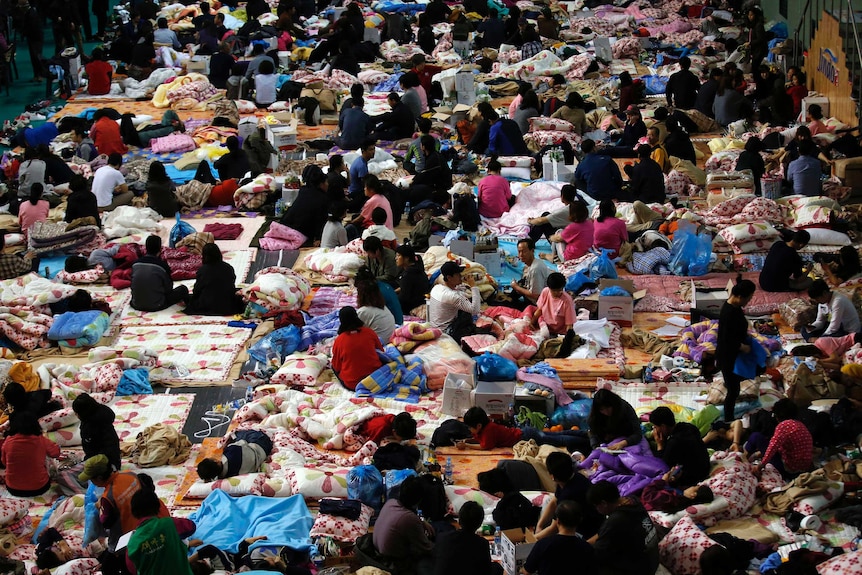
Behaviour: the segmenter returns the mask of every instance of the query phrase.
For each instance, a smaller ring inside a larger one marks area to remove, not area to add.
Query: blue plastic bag
[[[270,356],[278,356],[280,364],[284,358],[297,350],[301,339],[299,328],[293,324],[269,333],[251,347],[248,351],[249,356],[261,363],[267,364]]]
[[[551,425],[561,425],[566,429],[576,426],[581,430],[589,430],[588,420],[592,405],[592,398],[583,398],[581,399],[576,399],[571,403],[565,406],[561,406],[556,409],[550,419]]]
[[[390,470],[386,472],[384,482],[387,500],[398,497],[400,492],[400,486],[403,481],[409,477],[418,475],[414,469],[404,469],[402,470]]]
[[[599,255],[591,265],[589,271],[589,276],[592,281],[597,282],[600,278],[617,279],[618,277],[614,261],[609,256],[610,250],[602,248]]]
[[[662,95],[666,93],[666,87],[669,78],[655,75],[646,75],[641,77],[645,87],[645,95]]]
[[[171,229],[169,237],[169,245],[171,248],[175,248],[177,243],[187,236],[197,231],[189,224],[181,220],[181,214],[178,210],[176,213],[176,223]]]
[[[137,368],[124,370],[117,388],[116,394],[122,396],[144,394],[153,394],[153,390],[149,378],[149,368]]]
[[[696,276],[703,275],[708,272],[712,253],[712,237],[705,233],[697,234],[695,226],[685,221],[685,225],[681,224],[679,228],[674,234],[670,265],[670,269],[675,275],[684,276]]]
[[[479,379],[483,381],[512,381],[516,379],[518,367],[516,363],[499,355],[488,352],[486,352],[476,359],[476,366]]]
[[[348,498],[358,500],[377,511],[382,507],[385,490],[383,477],[379,470],[373,465],[364,465],[354,467],[348,472],[347,481]]]
[[[89,481],[84,501],[85,517],[83,543],[85,546],[103,535],[104,531],[99,519],[99,510],[96,504],[104,491],[104,487],[98,487]]]
[[[600,296],[617,297],[632,297],[632,294],[620,286],[610,286],[600,291]]]
[[[567,279],[565,290],[574,293],[578,293],[582,289],[585,284],[594,283],[583,271],[579,271]]]

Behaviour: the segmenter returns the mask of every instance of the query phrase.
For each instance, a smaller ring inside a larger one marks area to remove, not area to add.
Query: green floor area
[[[12,31],[8,40],[16,43],[16,53],[15,62],[18,72],[18,78],[14,77],[14,68],[12,83],[9,88],[9,94],[7,95],[5,86],[0,87],[0,124],[6,120],[13,120],[24,111],[27,105],[45,99],[46,91],[46,81],[37,83],[33,81],[33,69],[30,61],[28,48],[26,40]],[[50,58],[55,52],[54,38],[50,24],[44,30],[44,38],[43,57]],[[100,42],[84,42],[85,53],[89,54]],[[97,28],[95,17],[90,13],[91,25],[94,32]],[[111,12],[113,9],[113,2],[111,2]]]

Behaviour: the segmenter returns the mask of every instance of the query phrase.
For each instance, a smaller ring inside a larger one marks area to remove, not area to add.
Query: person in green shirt
[[[144,473],[138,476],[141,487],[132,497],[131,508],[133,515],[141,521],[128,542],[127,561],[130,571],[139,575],[154,575],[168,573],[175,575],[193,575],[188,558],[188,549],[183,539],[193,534],[197,526],[188,519],[165,517],[161,518],[157,516],[160,509],[160,500],[156,494],[152,478]]]

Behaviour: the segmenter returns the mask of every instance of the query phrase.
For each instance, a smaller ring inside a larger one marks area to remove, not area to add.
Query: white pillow
[[[520,167],[503,167],[501,170],[501,176],[508,178],[515,178],[523,180],[531,180],[531,172],[530,168]]]
[[[852,242],[848,235],[842,232],[821,228],[808,228],[807,230],[810,236],[809,244],[814,245],[830,245],[841,246],[850,245]]]

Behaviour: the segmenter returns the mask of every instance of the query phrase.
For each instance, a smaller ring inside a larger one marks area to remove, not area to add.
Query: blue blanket
[[[355,392],[358,397],[366,397],[370,396],[387,398],[417,404],[422,394],[428,391],[426,378],[421,360],[408,364],[397,348],[390,344],[383,351],[378,353],[383,365],[357,384]]]
[[[324,315],[315,317],[306,317],[306,323],[301,329],[301,339],[298,348],[302,352],[312,345],[324,339],[336,336],[340,323],[338,316],[339,309]]]
[[[219,490],[214,490],[202,503],[199,509],[191,514],[190,518],[196,525],[195,537],[220,549],[233,553],[238,552],[239,544],[243,539],[263,535],[267,536],[266,540],[257,542],[251,545],[251,549],[264,546],[286,546],[299,551],[311,552],[313,548],[309,534],[314,521],[301,495],[295,495],[288,498],[275,498],[256,496],[249,496],[234,498]]]

